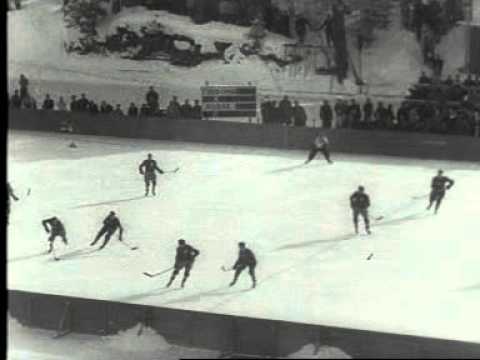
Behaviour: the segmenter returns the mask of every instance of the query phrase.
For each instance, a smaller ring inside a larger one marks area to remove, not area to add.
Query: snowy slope
[[[9,179],[22,200],[13,204],[8,249],[8,287],[17,289],[230,314],[471,341],[480,342],[478,304],[480,300],[478,256],[478,241],[475,236],[480,205],[471,198],[480,178],[480,167],[476,164],[363,157],[334,156],[334,166],[319,161],[305,167],[299,166],[306,155],[302,152],[76,136],[77,149],[68,149],[69,138],[54,135],[14,132],[9,141]],[[178,281],[172,289],[165,290],[166,276],[152,279],[142,276],[142,271],[158,271],[171,266],[176,244],[181,236],[202,251],[185,290],[178,290]],[[101,253],[74,253],[88,246],[106,213],[116,209],[126,229],[125,239],[141,247],[132,253],[114,239]],[[353,235],[348,197],[359,184],[364,184],[372,199],[371,217],[385,215],[385,220],[374,224],[372,237]],[[235,288],[227,288],[232,274],[219,271],[222,265],[229,266],[234,262],[238,241],[245,241],[257,253],[259,287],[252,292],[248,275],[244,274]],[[55,214],[65,221],[70,240],[68,249],[58,243],[58,252],[67,256],[65,261],[56,262],[38,254],[46,248],[46,235],[39,220]],[[179,173],[161,176],[157,198],[143,198],[143,179],[138,175],[137,166],[148,152],[153,152],[161,167],[168,170],[180,166]],[[442,166],[457,182],[448,194],[438,216],[427,214],[425,208],[430,178]],[[372,261],[365,260],[373,252]],[[25,196],[29,187],[32,195]]]

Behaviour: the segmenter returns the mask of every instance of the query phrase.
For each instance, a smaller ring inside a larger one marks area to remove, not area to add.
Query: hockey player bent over
[[[237,281],[239,276],[244,269],[248,267],[249,271],[252,281],[252,288],[256,288],[256,282],[255,269],[257,262],[254,254],[251,250],[247,248],[244,242],[239,242],[239,256],[232,269],[236,270],[235,271],[234,278],[232,282],[230,283],[230,287],[234,285]]]
[[[97,234],[94,240],[90,245],[91,246],[95,245],[102,236],[105,236],[104,241],[98,250],[102,250],[107,244],[110,240],[111,237],[115,232],[118,228],[119,232],[118,241],[122,241],[123,228],[119,220],[114,211],[111,211],[108,216],[104,219],[102,227]]]
[[[371,235],[369,220],[368,209],[370,205],[370,201],[369,197],[365,192],[363,186],[359,186],[358,190],[353,193],[350,198],[350,205],[352,209],[353,213],[353,220],[356,234],[358,234],[358,219],[360,215],[363,219],[365,224],[366,232]]]
[[[8,182],[7,183],[7,225],[9,222],[10,204],[10,199],[11,197],[14,201],[18,201],[19,199],[14,193],[12,188]]]
[[[435,208],[434,213],[437,213],[443,199],[447,190],[449,190],[454,184],[453,180],[443,175],[443,170],[439,170],[437,175],[432,179],[431,184],[431,191],[430,195],[429,204],[426,210],[430,210],[430,209],[435,202]]]
[[[307,164],[312,160],[314,159],[318,152],[322,153],[329,164],[333,163],[330,159],[329,142],[327,137],[325,136],[321,136],[319,133],[312,144],[308,157],[308,158],[305,162],[305,164]]]
[[[185,240],[181,239],[178,242],[178,247],[177,247],[175,260],[174,269],[169,281],[166,286],[167,288],[171,285],[175,278],[182,269],[184,269],[184,275],[181,283],[181,287],[183,288],[193,266],[195,259],[200,253],[197,249],[187,244],[186,244]]]
[[[162,174],[164,173],[157,165],[156,161],[152,159],[152,154],[148,154],[148,158],[141,163],[139,167],[140,174],[144,175],[145,187],[145,196],[148,196],[149,192],[150,184],[152,185],[152,195],[156,196],[155,192],[156,184],[156,171]]]
[[[52,253],[54,248],[53,245],[55,239],[58,235],[61,238],[64,244],[68,244],[65,228],[62,222],[56,217],[52,217],[42,221],[43,228],[44,227],[46,232],[50,234],[48,239],[49,243],[49,249],[47,253]]]

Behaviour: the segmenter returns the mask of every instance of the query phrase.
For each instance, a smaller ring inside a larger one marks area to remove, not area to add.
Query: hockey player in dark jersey
[[[353,193],[350,197],[350,205],[353,212],[353,220],[356,234],[358,234],[358,219],[360,215],[363,218],[365,225],[366,232],[371,235],[369,217],[368,213],[368,209],[370,206],[370,200],[368,195],[366,194],[363,186],[359,186],[358,190]]]
[[[237,281],[239,276],[244,269],[248,267],[249,271],[252,281],[252,288],[256,288],[256,281],[255,270],[257,263],[256,258],[252,250],[247,248],[244,242],[239,242],[239,255],[237,260],[232,268],[235,272],[234,277],[232,281],[229,286],[232,287]]]
[[[160,169],[157,165],[156,161],[152,159],[152,154],[148,154],[148,158],[140,164],[139,169],[140,174],[144,175],[145,187],[145,196],[148,196],[151,183],[152,187],[152,195],[157,195],[155,194],[156,182],[156,171],[163,175],[164,171]]]
[[[114,211],[111,211],[108,216],[104,219],[102,227],[97,234],[94,240],[89,246],[94,246],[103,235],[104,237],[104,241],[98,250],[102,250],[107,244],[110,240],[111,236],[115,233],[118,228],[119,231],[118,240],[122,242],[123,228],[119,220]]]
[[[65,228],[62,222],[56,217],[52,217],[42,221],[43,228],[44,227],[46,232],[50,234],[48,239],[49,243],[49,248],[48,253],[53,252],[54,248],[53,244],[56,237],[59,236],[64,244],[68,244]]]
[[[314,159],[318,152],[322,153],[329,164],[333,163],[330,158],[329,143],[329,141],[327,137],[320,134],[319,133],[312,144],[307,160],[306,159],[305,164],[307,164]]]
[[[184,269],[184,273],[183,278],[181,283],[181,287],[183,288],[193,266],[195,259],[200,253],[197,249],[186,243],[184,239],[178,240],[178,245],[175,258],[174,269],[169,281],[166,286],[167,288],[171,285],[175,278],[182,269]]]
[[[7,183],[7,225],[9,222],[10,204],[10,199],[13,199],[14,201],[18,201],[19,199],[14,193],[12,188],[8,182]]]
[[[430,194],[429,203],[427,210],[430,210],[433,204],[435,204],[434,214],[437,213],[443,199],[447,190],[449,190],[454,184],[453,180],[443,175],[443,170],[439,170],[436,176],[432,178],[431,185],[431,190]]]

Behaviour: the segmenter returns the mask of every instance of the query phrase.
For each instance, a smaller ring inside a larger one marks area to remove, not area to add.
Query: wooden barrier
[[[101,335],[111,335],[145,322],[170,343],[180,345],[215,350],[225,353],[282,357],[297,351],[307,344],[335,347],[354,357],[364,357],[455,358],[480,358],[480,344],[438,339],[318,325],[249,318],[210,313],[179,310],[167,308],[52,295],[13,290],[8,290],[8,312],[21,323],[32,327],[56,330],[67,303],[69,308],[69,332]]]

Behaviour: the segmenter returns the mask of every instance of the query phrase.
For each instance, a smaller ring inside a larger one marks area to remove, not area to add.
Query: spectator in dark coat
[[[67,111],[67,106],[65,102],[63,97],[61,96],[60,96],[58,101],[57,104],[57,110],[60,111]]]
[[[398,128],[402,130],[407,130],[408,126],[408,115],[409,113],[407,105],[405,102],[402,102],[400,106],[397,111],[397,116],[396,116],[398,123]]]
[[[197,100],[194,100],[194,105],[192,109],[192,117],[195,119],[202,119],[202,107],[200,104],[199,100],[195,99]]]
[[[188,118],[186,119],[192,118],[192,107],[190,104],[188,99],[186,99],[182,105],[180,107],[180,113],[182,118]]]
[[[173,97],[169,104],[167,108],[167,116],[170,118],[178,118],[180,115],[180,104],[179,104],[176,96],[173,96]]]
[[[22,100],[19,94],[19,91],[15,89],[14,94],[11,98],[11,100],[10,105],[14,108],[19,109],[21,108]]]
[[[114,114],[119,116],[123,116],[124,114],[121,108],[121,105],[119,104],[117,104],[115,110],[113,112]]]
[[[342,99],[337,99],[337,100],[334,106],[334,110],[336,119],[336,128],[341,128],[345,126],[346,108],[346,107]]]
[[[140,111],[140,116],[150,116],[150,110],[149,106],[145,103],[144,102],[141,106]]]
[[[292,111],[292,105],[288,97],[289,96],[284,96],[284,98],[280,101],[279,106],[279,113],[281,117],[281,123],[287,124],[287,125],[291,124],[293,112]]]
[[[147,104],[150,108],[152,112],[152,113],[156,113],[158,111],[159,105],[159,95],[154,89],[152,85],[151,87],[150,85],[149,90],[146,95],[146,102]]]
[[[373,109],[373,105],[370,98],[367,98],[367,99],[364,105],[363,106],[363,110],[364,120],[363,118],[364,123],[364,127],[368,127],[370,123],[372,120]]]
[[[138,109],[134,103],[132,102],[129,107],[128,110],[128,116],[134,117],[138,116]]]
[[[89,110],[89,106],[90,102],[89,101],[84,93],[83,94],[82,92],[81,97],[77,102],[78,111],[81,112],[86,112]]]
[[[305,109],[301,106],[297,100],[294,101],[293,114],[294,122],[294,126],[302,127],[306,125],[307,119],[307,115]]]
[[[75,95],[73,95],[71,96],[70,107],[70,111],[73,112],[78,112],[78,100],[77,100]]]
[[[29,81],[27,78],[24,74],[21,74],[20,77],[19,81],[20,91],[20,95],[21,101],[29,95],[28,87],[29,85]]]
[[[51,99],[49,94],[46,94],[46,96],[43,103],[42,108],[44,110],[53,110],[55,106],[54,101]]]
[[[431,84],[432,82],[432,80],[428,77],[424,71],[422,71],[418,81],[419,84]]]
[[[105,101],[102,101],[100,107],[100,112],[103,114],[108,114],[112,112],[113,111],[113,107]]]
[[[260,106],[260,110],[261,114],[262,122],[265,124],[269,123],[269,112],[270,102],[267,97],[261,104]]]
[[[384,106],[383,102],[378,102],[374,117],[375,117],[376,128],[385,129],[387,126],[387,122],[386,109]]]
[[[361,115],[361,110],[360,105],[354,100],[356,99],[351,99],[351,102],[348,108],[348,122],[347,127],[352,128],[358,128],[360,127]]]
[[[277,101],[274,100],[270,102],[269,115],[268,114],[269,123],[273,124],[277,123],[277,124],[281,123],[281,115],[279,114],[280,110],[278,106]]]
[[[98,114],[99,112],[99,108],[97,104],[92,100],[89,103],[89,104],[88,108],[90,113],[93,114]]]
[[[332,128],[333,111],[328,101],[329,100],[325,100],[320,108],[320,118],[322,122],[322,127],[328,129]]]
[[[389,129],[393,129],[395,126],[395,116],[392,104],[389,104],[385,112],[386,122],[388,130]]]

